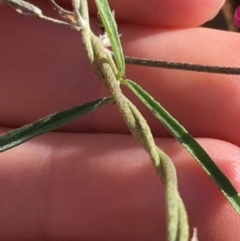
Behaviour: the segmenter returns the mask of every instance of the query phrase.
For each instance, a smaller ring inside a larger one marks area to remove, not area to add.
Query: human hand
[[[166,227],[165,220],[164,188],[156,174],[148,156],[129,133],[115,106],[110,104],[80,119],[56,132],[44,135],[0,155],[0,183],[1,197],[0,236],[2,240],[130,240],[166,240],[165,231]],[[21,16],[6,6],[0,6],[1,31],[0,63],[1,69],[0,114],[1,133],[30,122],[49,114],[108,94],[93,72],[83,49],[79,33],[65,27]],[[238,53],[240,36],[238,34],[198,28],[187,28],[198,26],[214,16],[221,7],[222,1],[217,0],[205,1],[150,1],[123,1],[111,0],[110,7],[115,9],[125,55],[183,62],[187,62],[225,66],[240,66]],[[240,138],[238,133],[240,114],[240,97],[239,77],[189,72],[127,66],[127,76],[137,82],[149,92],[193,134],[212,157],[233,183],[236,188],[240,190],[239,175]],[[178,174],[180,191],[187,208],[191,227],[197,227],[199,240],[238,240],[240,222],[239,217],[204,171],[161,125],[137,100],[136,102],[155,134],[157,143],[175,162]],[[47,1],[32,2],[40,7],[46,15],[56,15]],[[96,17],[93,1],[89,1],[92,15]],[[124,90],[135,103],[136,98]],[[66,6],[70,6],[70,1],[61,1]]]

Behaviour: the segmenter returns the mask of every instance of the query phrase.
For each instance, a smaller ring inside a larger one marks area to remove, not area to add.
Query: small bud
[[[104,34],[99,36],[99,37],[102,42],[104,46],[104,47],[109,48],[107,47],[111,47],[111,43],[109,38],[106,32]]]
[[[240,5],[235,9],[234,18],[234,23],[235,21],[236,26],[240,27]]]

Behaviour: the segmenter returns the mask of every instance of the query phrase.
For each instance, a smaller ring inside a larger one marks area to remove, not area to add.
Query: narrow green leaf
[[[25,142],[35,137],[54,130],[88,113],[93,111],[106,104],[110,102],[113,99],[110,97],[103,97],[105,98],[95,100],[84,104],[73,107],[69,109],[54,113],[45,117],[34,122],[17,129],[11,131],[1,136],[0,137],[0,152],[2,152],[12,148]]]
[[[173,135],[202,166],[204,170],[208,173],[221,190],[238,213],[240,214],[240,195],[226,176],[222,172],[206,152],[188,132],[176,119],[159,104],[156,100],[137,84],[129,79],[125,79],[120,82],[125,85],[143,102],[162,123]]]
[[[117,66],[119,72],[117,77],[120,78],[125,72],[125,62],[120,40],[119,35],[117,30],[117,26],[115,20],[109,7],[108,2],[107,0],[95,0],[95,2],[97,6],[99,12],[104,26],[108,35],[114,54]]]

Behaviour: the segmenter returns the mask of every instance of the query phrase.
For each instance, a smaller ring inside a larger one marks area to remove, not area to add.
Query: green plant
[[[41,10],[23,1],[6,1],[16,8],[23,14],[35,16],[58,23],[67,25],[82,31],[84,42],[89,58],[94,70],[104,84],[111,92],[113,101],[115,102],[121,113],[123,118],[131,131],[149,154],[160,177],[166,185],[166,196],[168,207],[169,226],[168,231],[169,240],[175,240],[179,237],[180,240],[188,240],[188,224],[185,210],[177,189],[177,181],[174,167],[169,159],[155,144],[150,131],[144,119],[133,104],[123,95],[119,86],[122,84],[128,87],[164,124],[180,142],[204,167],[207,172],[216,182],[229,200],[239,212],[239,195],[232,185],[210,158],[207,154],[179,123],[158,103],[138,85],[124,76],[125,64],[116,24],[106,1],[96,1],[103,23],[107,31],[104,39],[100,39],[93,34],[89,26],[89,22],[87,7],[87,1],[73,1],[74,13],[70,13],[72,18],[69,18],[69,22],[64,22],[57,20],[48,18],[42,15]],[[66,117],[60,121],[57,117],[57,122],[51,122],[49,127],[49,120],[53,120],[59,114],[55,114],[37,122],[3,135],[1,139],[1,144],[2,151],[6,150],[20,144],[29,139],[54,129],[66,123]],[[93,102],[87,105],[84,105],[79,108],[73,108],[73,115],[67,121],[69,121],[108,102],[112,98],[104,98],[104,99]],[[115,62],[113,61],[111,52],[106,48],[105,43],[108,43],[108,37],[114,53]],[[225,72],[235,70],[231,73],[238,73],[240,69],[232,68],[219,68]],[[55,6],[62,15],[65,12],[55,4]],[[69,117],[67,112],[62,112],[63,115]],[[32,131],[36,127],[37,133]],[[79,113],[79,109],[83,111],[83,113]],[[208,68],[214,71],[215,68]],[[42,126],[39,131],[39,124]],[[175,219],[170,218],[174,215]],[[25,12],[26,9],[31,12]],[[73,18],[74,22],[70,22]],[[56,2],[52,1],[53,5]]]

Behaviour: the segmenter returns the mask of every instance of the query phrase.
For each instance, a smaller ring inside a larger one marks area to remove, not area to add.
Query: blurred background
[[[237,32],[239,32],[240,30],[237,26],[235,26],[233,17],[236,7],[240,5],[240,0],[226,0],[225,4],[223,5],[222,9],[214,19],[204,24],[203,26],[211,28],[214,28],[223,30],[227,30]]]

